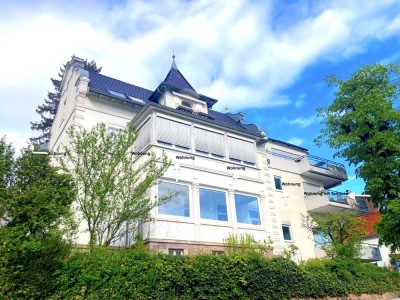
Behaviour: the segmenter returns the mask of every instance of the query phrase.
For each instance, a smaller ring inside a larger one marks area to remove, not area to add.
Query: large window
[[[158,195],[160,198],[171,194],[175,195],[169,201],[162,205],[158,207],[158,213],[161,214],[177,216],[186,217],[190,217],[189,200],[189,187],[185,185],[171,183],[165,182],[160,182],[158,186]]]
[[[173,145],[179,148],[188,149],[190,148],[191,142],[190,125],[171,120],[160,117],[157,117],[157,136],[157,141],[162,144]]]
[[[255,164],[255,150],[254,143],[240,139],[232,137],[228,137],[228,141],[229,157],[232,161],[242,162],[246,164],[253,165]]]
[[[259,212],[258,202],[256,197],[253,197],[239,194],[235,194],[235,200],[236,212],[237,222],[240,223],[244,223],[256,225],[260,225],[261,224]]]
[[[225,192],[222,192],[208,189],[200,188],[200,214],[201,218],[222,221],[228,221],[227,210],[226,199]]]
[[[195,148],[197,152],[204,154],[210,154],[217,157],[222,158],[225,156],[225,148],[224,135],[222,134],[203,129],[195,127],[194,131],[195,133]]]

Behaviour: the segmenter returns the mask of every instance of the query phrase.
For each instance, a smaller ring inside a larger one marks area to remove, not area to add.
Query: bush
[[[57,273],[59,289],[50,299],[189,299],[283,299],[313,297],[341,296],[353,293],[381,293],[400,290],[400,275],[369,264],[364,264],[354,260],[311,260],[299,266],[285,258],[264,258],[260,256],[239,254],[215,256],[211,255],[183,256],[173,256],[129,249],[113,251],[98,247],[91,253],[75,253]]]

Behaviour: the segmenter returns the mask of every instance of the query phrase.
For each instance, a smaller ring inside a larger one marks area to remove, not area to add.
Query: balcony
[[[298,159],[300,173],[302,176],[317,180],[323,185],[325,189],[331,188],[340,184],[348,179],[347,174],[345,168],[343,164],[332,161],[312,155],[308,155]]]
[[[347,194],[329,190],[321,191],[309,190],[308,191],[306,185],[304,194],[306,207],[307,211],[319,214],[325,214],[331,211],[331,213],[346,210],[356,210],[356,204],[354,200],[350,196],[349,198]]]

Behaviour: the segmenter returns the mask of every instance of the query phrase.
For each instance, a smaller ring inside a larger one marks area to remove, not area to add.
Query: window
[[[185,101],[182,101],[181,104],[183,106],[191,109],[192,108],[191,104]]]
[[[280,177],[274,177],[274,182],[276,191],[277,190],[282,190],[282,186],[281,179]]]
[[[169,201],[162,205],[158,207],[158,213],[161,214],[177,216],[186,217],[190,217],[189,202],[189,187],[185,185],[171,183],[165,182],[160,182],[158,186],[158,197],[160,198],[166,196],[170,194],[175,194]]]
[[[191,126],[190,125],[163,118],[157,116],[157,141],[163,144],[170,145],[174,145],[184,149],[189,149],[191,144],[191,135],[190,130]]]
[[[315,248],[320,248],[327,245],[328,244],[330,239],[329,239],[328,235],[325,234],[321,232],[314,232],[313,234],[314,240],[314,244]]]
[[[282,225],[282,229],[283,235],[285,241],[292,241],[292,239],[290,227],[289,225]]]
[[[223,255],[224,253],[224,251],[214,250],[212,252],[213,255]]]
[[[228,137],[228,141],[229,157],[232,161],[239,161],[249,165],[254,165],[255,163],[255,150],[254,143],[240,139],[232,137]]]
[[[150,142],[151,128],[151,124],[150,120],[147,120],[139,129],[139,134],[135,142],[135,148],[138,152],[144,149]]]
[[[260,220],[258,204],[257,198],[255,197],[248,196],[239,194],[235,194],[235,200],[236,214],[237,222],[240,223],[244,223],[256,225],[260,225],[261,224]]]
[[[171,255],[177,256],[181,256],[184,255],[184,250],[182,249],[168,249],[168,253]]]
[[[368,212],[368,208],[366,199],[364,198],[356,197],[357,207],[360,213],[361,212]]]
[[[108,92],[112,95],[117,97],[126,99],[126,98],[125,94],[115,91],[107,89]]]
[[[138,98],[128,95],[128,98],[134,102],[141,103],[141,104],[145,104],[146,103],[142,100]]]
[[[208,189],[200,188],[200,217],[204,219],[208,219],[222,221],[228,221],[227,209],[225,192],[222,192]]]
[[[224,135],[222,134],[203,129],[195,127],[194,129],[195,141],[195,147],[196,151],[202,154],[211,154],[216,157],[220,158],[224,158],[225,154],[225,148]]]

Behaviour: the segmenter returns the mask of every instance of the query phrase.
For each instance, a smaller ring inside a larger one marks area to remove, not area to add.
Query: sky
[[[152,90],[164,79],[171,65],[171,55],[174,50],[178,68],[195,89],[200,93],[219,100],[215,107],[218,111],[243,112],[247,123],[256,123],[271,137],[307,148],[311,154],[333,160],[334,150],[325,145],[317,147],[313,141],[320,131],[321,125],[316,116],[316,108],[327,106],[334,100],[334,90],[326,85],[323,79],[328,73],[347,78],[359,67],[370,64],[398,62],[400,58],[400,1],[393,0],[335,1],[273,1],[244,1],[240,0],[218,1],[203,0],[195,1],[170,0],[166,1],[93,1],[1,0],[0,5],[0,136],[7,135],[7,139],[18,149],[25,145],[29,138],[39,133],[30,131],[30,121],[38,121],[39,117],[35,111],[52,89],[50,77],[56,77],[60,67],[74,55],[96,61],[98,65],[103,67],[102,74]],[[355,176],[354,168],[338,157],[334,160],[345,164],[349,178],[338,190],[348,190],[363,193],[364,182]]]

